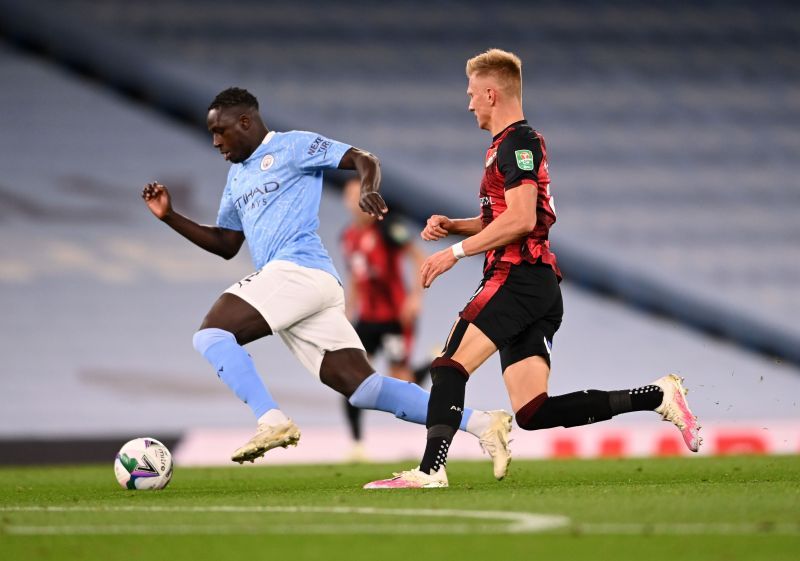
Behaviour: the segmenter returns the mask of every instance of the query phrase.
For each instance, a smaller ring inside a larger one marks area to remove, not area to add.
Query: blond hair
[[[468,78],[474,74],[481,76],[489,74],[497,78],[500,82],[501,87],[505,92],[521,99],[522,95],[521,89],[522,63],[519,57],[512,53],[499,49],[493,48],[468,60],[466,66],[466,74]]]

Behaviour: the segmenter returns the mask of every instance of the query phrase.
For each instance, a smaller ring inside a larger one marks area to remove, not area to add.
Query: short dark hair
[[[234,87],[230,87],[220,92],[209,105],[208,110],[241,106],[255,109],[259,108],[258,102],[255,96],[245,89]]]

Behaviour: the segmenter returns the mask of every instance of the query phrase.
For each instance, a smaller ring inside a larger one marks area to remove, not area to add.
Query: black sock
[[[420,470],[425,473],[429,474],[437,471],[442,467],[446,466],[449,447],[452,441],[455,432],[451,427],[444,425],[437,425],[428,429],[426,448],[420,463]]]
[[[653,385],[649,385],[630,390],[633,411],[654,410],[661,405],[664,396],[663,391],[659,386]]]
[[[561,426],[566,427],[580,426],[610,419],[612,414],[609,402],[609,392],[594,390],[585,391],[550,397],[543,393],[517,412],[517,422],[520,427],[526,430],[534,430],[550,428]]]
[[[362,436],[361,411],[362,410],[350,404],[346,397],[344,400],[345,407],[345,411],[353,440],[360,441]]]
[[[654,410],[662,403],[663,397],[663,391],[659,386],[653,385],[649,385],[641,387],[627,390],[613,391],[609,392],[609,402],[613,415],[635,411],[643,411]]]
[[[660,405],[663,399],[663,392],[659,386],[649,385],[628,390],[612,391],[589,390],[551,397],[542,394],[521,408],[516,415],[518,425],[525,430],[536,430],[561,426],[566,427],[581,426],[611,419],[614,415],[635,411],[653,410]]]
[[[468,375],[461,365],[450,359],[441,358],[435,360],[431,368],[432,386],[429,400],[426,426],[428,430],[426,448],[420,466],[420,470],[429,474],[438,470],[446,464],[448,450],[454,436],[459,427],[463,413],[465,390]]]

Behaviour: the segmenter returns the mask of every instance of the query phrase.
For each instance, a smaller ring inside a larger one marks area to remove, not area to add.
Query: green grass
[[[493,481],[489,463],[454,462],[447,468],[452,487],[443,490],[363,491],[362,483],[388,474],[395,466],[372,465],[203,469],[177,469],[170,487],[160,492],[124,491],[116,485],[111,466],[0,469],[0,559],[29,561],[41,559],[224,559],[407,560],[536,559],[691,560],[800,559],[800,456],[631,460],[515,462],[507,481]],[[566,516],[566,523],[546,531],[514,533],[515,520],[492,519],[485,510]],[[472,516],[435,516],[417,511],[436,509],[466,512]],[[274,512],[277,507],[304,507],[295,512]],[[26,510],[15,507],[57,507],[53,510]],[[353,512],[357,506],[376,510]],[[404,513],[385,511],[406,508]]]

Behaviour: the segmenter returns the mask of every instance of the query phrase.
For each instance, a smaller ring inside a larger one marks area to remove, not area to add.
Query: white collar
[[[276,131],[269,131],[263,140],[261,144],[264,145],[268,144],[271,139],[273,138],[276,133]]]

